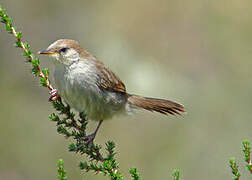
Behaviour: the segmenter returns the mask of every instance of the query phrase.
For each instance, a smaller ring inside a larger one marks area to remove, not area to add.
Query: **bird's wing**
[[[105,65],[101,62],[97,61],[98,63],[96,65],[99,72],[99,80],[98,85],[101,89],[110,91],[115,92],[126,93],[126,88],[122,81],[110,70],[104,66]]]

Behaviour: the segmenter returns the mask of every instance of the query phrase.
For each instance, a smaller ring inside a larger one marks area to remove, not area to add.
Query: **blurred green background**
[[[228,179],[232,177],[228,163],[229,157],[236,156],[244,179],[248,178],[241,152],[241,140],[246,139],[252,141],[251,121],[252,113],[252,85],[251,81],[252,53],[252,19],[252,0],[227,0],[219,1],[183,0],[177,1],[173,0],[130,0],[126,1],[82,0],[71,1],[67,0],[40,1],[28,0],[10,0],[0,2],[13,19],[15,26],[24,33],[24,39],[31,44],[33,53],[45,48],[52,42],[61,38],[69,38],[77,40],[115,72],[125,83],[129,92],[141,95],[171,99],[184,104],[188,112],[182,117],[167,117],[142,111],[134,116],[118,117],[104,123],[95,141],[100,144],[110,140],[116,141],[118,156],[122,172],[129,178],[128,169],[136,166],[144,180],[161,179],[170,179],[173,168],[178,168],[181,173],[181,179]],[[68,179],[108,179],[102,176],[94,176],[90,173],[81,172],[77,166],[82,157],[68,151],[67,147],[71,140],[67,140],[56,133],[55,124],[48,119],[48,115],[55,111],[47,100],[49,95],[46,89],[39,87],[39,80],[33,77],[30,72],[30,64],[24,63],[21,50],[13,48],[14,38],[6,33],[3,24],[0,24],[0,52],[1,56],[0,65],[0,122],[0,180],[34,180],[56,179],[56,163],[59,158],[64,158]],[[41,56],[41,63],[43,67],[48,67],[52,70],[52,64],[47,57]],[[94,130],[96,124],[92,122],[88,125]]]

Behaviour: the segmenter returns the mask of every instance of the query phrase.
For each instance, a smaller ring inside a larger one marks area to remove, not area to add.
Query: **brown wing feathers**
[[[129,104],[130,104],[137,107],[145,109],[145,110],[158,112],[166,115],[169,114],[175,115],[176,114],[180,114],[180,112],[185,112],[183,105],[181,105],[172,101],[160,99],[143,97],[134,95],[129,95],[128,100]]]
[[[100,88],[111,91],[123,93],[126,93],[126,89],[124,84],[123,83],[112,71],[105,67],[103,63],[98,61],[96,65],[99,70],[100,74],[100,80],[99,84]]]

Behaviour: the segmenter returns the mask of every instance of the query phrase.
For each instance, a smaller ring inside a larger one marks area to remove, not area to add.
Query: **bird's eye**
[[[67,48],[63,48],[59,50],[62,52],[65,53],[67,50]]]

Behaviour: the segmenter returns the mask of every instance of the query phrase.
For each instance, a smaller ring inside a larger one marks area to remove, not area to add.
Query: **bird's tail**
[[[171,114],[173,115],[178,114],[180,115],[181,112],[185,112],[185,110],[184,106],[175,102],[168,100],[153,98],[144,97],[135,95],[128,94],[128,102],[131,106],[139,108],[142,108],[149,111],[153,112],[153,111],[161,113],[166,115]]]

